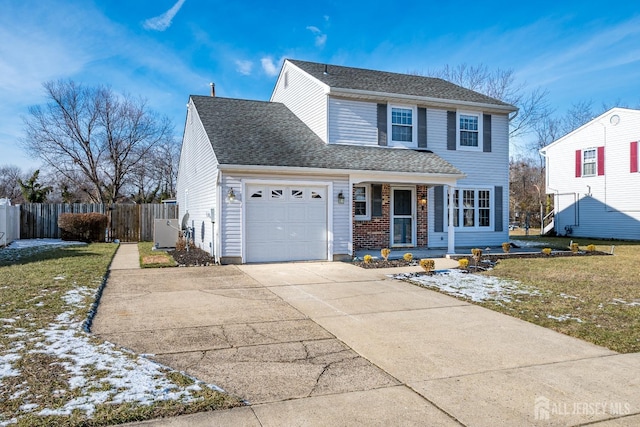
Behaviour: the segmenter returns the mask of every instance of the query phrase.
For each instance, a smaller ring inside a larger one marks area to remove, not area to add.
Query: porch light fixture
[[[228,195],[227,193],[227,198],[229,202],[233,202],[236,200],[236,196],[234,192],[233,188],[229,188]]]
[[[427,203],[427,199],[424,197],[422,197],[419,201],[420,207],[421,205],[421,210],[424,210]]]
[[[338,203],[340,204],[344,204],[345,200],[345,197],[342,191],[341,190],[337,197],[338,199]]]

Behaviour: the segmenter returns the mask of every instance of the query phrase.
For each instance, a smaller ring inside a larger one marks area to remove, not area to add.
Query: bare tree
[[[529,220],[530,226],[539,226],[541,222],[540,212],[542,206],[543,214],[546,214],[546,205],[545,186],[544,167],[536,165],[534,160],[530,159],[510,160],[510,182],[509,186],[510,196],[510,212],[513,218],[522,221]]]
[[[471,66],[467,64],[461,64],[454,67],[447,65],[440,69],[427,71],[428,75],[437,77],[516,106],[519,110],[510,116],[510,137],[512,138],[526,134],[532,131],[535,124],[552,114],[548,102],[548,92],[538,87],[527,93],[524,83],[516,83],[514,71],[510,69],[505,70],[501,69],[490,70],[486,65],[482,64],[475,66]]]
[[[24,202],[19,184],[19,180],[26,178],[19,166],[11,165],[4,165],[0,167],[0,198],[9,198],[13,204],[19,204]]]
[[[85,178],[90,186],[86,191],[91,200],[100,203],[112,203],[122,196],[124,188],[129,184],[133,173],[146,159],[147,154],[158,144],[167,141],[171,136],[172,128],[167,118],[157,116],[147,108],[146,101],[126,94],[115,94],[108,86],[88,87],[69,81],[56,81],[43,84],[49,102],[45,105],[30,107],[29,116],[25,118],[26,136],[22,142],[24,147],[29,153],[42,159],[48,166],[70,182],[82,185],[78,180],[79,176]]]

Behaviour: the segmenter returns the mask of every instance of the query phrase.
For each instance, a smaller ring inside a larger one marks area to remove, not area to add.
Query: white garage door
[[[246,189],[246,229],[245,233],[246,243],[246,262],[254,262],[317,260],[327,260],[327,187],[319,187],[286,185],[248,185]]]

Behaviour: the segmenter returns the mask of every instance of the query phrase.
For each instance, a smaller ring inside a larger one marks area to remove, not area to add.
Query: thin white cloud
[[[143,23],[143,27],[148,30],[163,31],[170,27],[173,19],[178,12],[181,8],[186,0],[178,0],[168,11],[158,16],[148,19]]]
[[[318,27],[314,26],[307,26],[306,29],[313,33],[315,36],[315,45],[318,47],[323,47],[326,43],[327,39],[327,35],[322,32]]]
[[[253,67],[253,62],[248,60],[237,60],[235,61],[236,67],[236,71],[243,75],[250,75],[252,71]]]
[[[278,73],[278,69],[276,65],[271,57],[263,57],[261,60],[262,67],[264,71],[267,75],[272,77],[277,75]]]

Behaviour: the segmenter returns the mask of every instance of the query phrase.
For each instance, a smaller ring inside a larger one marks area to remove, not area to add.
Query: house
[[[640,110],[613,108],[565,136],[555,141],[541,150],[546,160],[546,181],[547,191],[554,199],[553,221],[547,227],[546,232],[553,228],[557,234],[580,237],[606,238],[640,240],[640,199],[633,194],[640,185],[638,142],[640,138]]]
[[[454,252],[455,247],[498,245],[508,239],[508,152],[509,114],[516,111],[516,107],[439,79],[293,60],[285,60],[269,102],[221,98],[213,96],[190,96],[177,181],[178,203],[182,214],[189,213],[187,224],[195,230],[195,244],[211,253],[223,263],[350,259],[358,249],[433,247]]]

